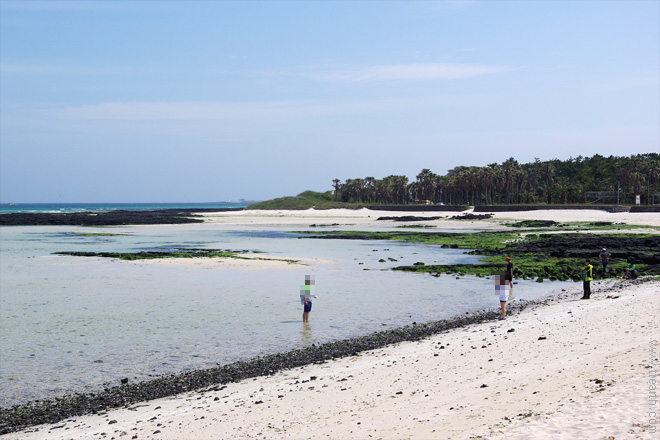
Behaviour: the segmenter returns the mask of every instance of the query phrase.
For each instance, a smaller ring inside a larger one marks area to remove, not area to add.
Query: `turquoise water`
[[[212,224],[88,228],[72,226],[0,227],[0,341],[0,406],[103,388],[104,384],[117,385],[121,379],[142,380],[154,376],[214,366],[257,356],[407,325],[441,319],[500,304],[491,280],[474,277],[433,276],[388,270],[393,267],[422,261],[428,264],[470,263],[478,259],[459,250],[424,244],[383,241],[305,239],[283,227],[235,227]],[[170,248],[199,248],[259,251],[275,258],[321,259],[307,265],[278,270],[225,270],[221,266],[210,268],[179,267],[104,259],[53,255],[59,251],[138,251]],[[316,294],[309,325],[302,325],[299,292],[306,275],[315,275]],[[557,283],[522,281],[517,287],[517,298],[534,299],[558,287]],[[95,232],[119,235],[87,235]]]
[[[150,210],[173,209],[211,209],[234,208],[243,208],[255,202],[249,201],[240,201],[238,202],[220,202],[198,203],[76,203],[72,204],[52,203],[4,203],[0,204],[0,214],[7,213],[62,213],[85,212],[106,212],[116,210]]]

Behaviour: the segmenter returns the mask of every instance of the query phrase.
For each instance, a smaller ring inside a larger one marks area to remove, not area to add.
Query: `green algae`
[[[55,252],[56,255],[63,255],[85,257],[90,257],[113,258],[126,261],[146,260],[176,258],[183,258],[187,259],[200,258],[228,258],[248,260],[277,261],[293,264],[297,264],[306,265],[295,260],[287,259],[279,259],[255,257],[247,257],[242,255],[249,254],[261,254],[264,252],[258,251],[242,251],[220,250],[196,249],[182,249],[174,251],[147,251],[127,253],[117,252],[83,252],[73,251]]]
[[[89,257],[113,258],[128,261],[153,259],[176,258],[241,258],[239,254],[246,253],[245,251],[202,250],[192,249],[190,250],[164,251],[121,252],[70,252],[72,251],[57,252],[54,254],[61,255]]]
[[[515,228],[529,228],[528,231],[533,230],[546,232],[551,231],[564,231],[568,230],[575,231],[605,231],[628,230],[648,229],[655,231],[659,231],[660,227],[656,226],[619,223],[605,221],[589,222],[565,222],[561,223],[553,221],[539,220],[526,220],[522,221],[503,223],[505,226]]]
[[[312,238],[356,239],[367,240],[388,240],[434,244],[449,248],[470,250],[465,253],[481,256],[478,264],[440,265],[427,265],[423,262],[418,262],[410,266],[399,266],[391,270],[426,273],[437,276],[444,275],[462,275],[466,274],[484,277],[495,275],[504,271],[506,265],[505,256],[510,255],[514,264],[514,278],[543,280],[580,280],[584,262],[584,257],[570,256],[566,257],[550,255],[547,250],[535,248],[532,244],[539,242],[551,245],[560,241],[610,238],[630,240],[657,237],[657,234],[647,233],[643,234],[623,233],[600,234],[580,233],[548,233],[520,231],[458,233],[398,231],[392,232],[366,231],[337,231],[301,232]],[[614,278],[623,274],[627,261],[620,259],[612,259],[606,273],[600,272],[598,266],[594,263],[594,273],[597,278]],[[646,275],[654,275],[660,273],[658,267],[642,264],[637,264],[638,271]],[[655,253],[655,249],[645,249],[646,253]],[[597,251],[592,258],[597,259]]]
[[[500,249],[505,247],[508,242],[518,240],[525,239],[519,231],[461,233],[427,232],[401,231],[300,231],[295,233],[308,236],[310,238],[322,238],[368,240],[388,240],[408,242],[416,242],[440,245],[444,247],[467,249],[474,249],[482,247],[493,249]]]
[[[102,237],[123,236],[128,236],[133,234],[121,233],[92,233],[70,232],[65,232],[67,233],[63,233],[63,235],[67,235],[83,237]]]
[[[435,228],[438,226],[434,225],[417,224],[414,224],[410,225],[401,225],[395,227],[397,228]]]

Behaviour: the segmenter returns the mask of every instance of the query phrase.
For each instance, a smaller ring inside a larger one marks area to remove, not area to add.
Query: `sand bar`
[[[149,264],[184,267],[199,269],[214,270],[238,270],[242,271],[263,270],[288,270],[303,269],[311,265],[329,262],[322,259],[275,257],[262,254],[246,254],[238,256],[240,258],[166,258],[154,259],[134,260],[129,263],[134,264]]]

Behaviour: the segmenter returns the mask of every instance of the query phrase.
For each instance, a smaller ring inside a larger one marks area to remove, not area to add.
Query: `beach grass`
[[[248,206],[247,209],[254,210],[304,210],[312,208],[319,209],[331,209],[342,208],[359,209],[365,205],[354,203],[347,203],[335,201],[329,192],[323,193],[312,191],[305,191],[296,196],[282,197],[254,204]]]

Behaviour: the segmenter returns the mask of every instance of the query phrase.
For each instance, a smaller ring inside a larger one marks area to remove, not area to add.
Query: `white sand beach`
[[[53,425],[44,425],[1,436],[10,439],[445,439],[657,439],[659,400],[654,380],[660,379],[660,281],[655,280],[642,283],[618,280],[592,282],[592,300],[580,301],[581,285],[567,283],[551,302],[509,316],[507,320],[483,323],[448,331],[418,342],[406,342],[344,358],[224,385],[217,391],[203,390],[138,404],[100,414],[76,417]],[[209,222],[228,224],[298,224],[347,222],[369,227],[379,215],[421,215],[417,213],[386,213],[336,210],[313,212],[253,212],[206,214]],[[498,213],[490,224],[497,229],[507,219],[543,219],[565,221],[609,221],[660,227],[659,214],[612,214],[599,211],[533,211],[517,213]],[[464,230],[469,222],[455,220],[447,223],[459,223]],[[448,213],[425,213],[431,217]]]
[[[293,226],[328,225],[370,227],[393,227],[401,224],[388,221],[377,221],[379,217],[413,216],[418,217],[443,217],[439,220],[417,221],[411,223],[430,225],[445,229],[503,229],[502,222],[529,220],[553,220],[559,222],[607,221],[632,225],[644,225],[660,227],[660,213],[630,213],[626,212],[614,213],[598,210],[545,210],[493,213],[492,219],[475,221],[465,220],[452,220],[451,217],[474,212],[470,210],[460,212],[456,211],[377,211],[364,208],[357,210],[342,209],[291,211],[279,211],[247,210],[236,212],[202,213],[206,223],[215,224],[246,226]]]

